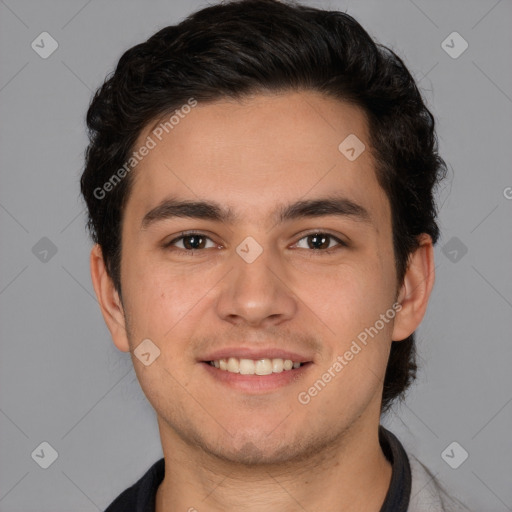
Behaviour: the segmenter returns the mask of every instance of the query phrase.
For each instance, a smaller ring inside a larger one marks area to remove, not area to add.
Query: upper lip
[[[312,357],[305,354],[281,349],[276,347],[262,348],[238,347],[218,349],[209,353],[205,357],[201,357],[200,361],[212,361],[234,357],[241,359],[250,359],[255,360],[267,358],[271,359],[275,358],[288,359],[294,362],[299,362],[303,363],[312,361]]]

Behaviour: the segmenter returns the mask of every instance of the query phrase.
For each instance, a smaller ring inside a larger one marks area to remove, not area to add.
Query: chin
[[[300,432],[283,431],[266,433],[262,430],[257,431],[253,429],[249,432],[238,431],[236,437],[224,436],[222,440],[217,439],[211,443],[206,443],[201,446],[205,451],[213,456],[231,464],[239,464],[245,466],[284,465],[290,463],[295,464],[300,461],[311,457],[318,453],[322,448],[330,443],[330,436],[308,436]]]
[[[223,447],[217,446],[211,454],[227,462],[247,466],[270,465],[283,464],[295,460],[299,454],[297,452],[297,446],[289,445],[274,447],[268,446],[268,443],[260,442],[247,441],[239,447],[229,446],[231,447]]]

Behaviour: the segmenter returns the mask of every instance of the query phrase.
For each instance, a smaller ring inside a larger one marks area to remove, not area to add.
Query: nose
[[[285,269],[279,263],[276,256],[272,257],[270,251],[264,250],[254,261],[244,260],[238,253],[233,254],[232,263],[234,267],[222,283],[222,288],[216,306],[218,316],[234,325],[244,324],[254,327],[260,326],[265,327],[276,325],[291,319],[295,315],[298,306],[296,298],[291,288]]]

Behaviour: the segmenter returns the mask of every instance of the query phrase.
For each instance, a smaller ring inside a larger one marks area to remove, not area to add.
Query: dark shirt
[[[390,485],[383,505],[379,512],[407,512],[411,490],[411,470],[407,455],[399,440],[390,432],[380,425],[379,432],[379,441],[386,457],[392,465],[392,475]],[[133,485],[120,494],[110,505],[105,512],[155,512],[155,502],[157,488],[164,479],[165,471],[164,458],[161,458]]]

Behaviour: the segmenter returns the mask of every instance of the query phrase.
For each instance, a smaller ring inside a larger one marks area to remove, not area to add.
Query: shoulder
[[[450,496],[433,474],[413,455],[408,454],[411,470],[411,475],[412,479],[410,501],[408,512],[472,512],[468,508],[454,497]]]
[[[164,477],[165,469],[164,458],[162,458],[154,463],[139,480],[120,494],[107,508],[104,512],[153,512],[155,505],[155,498],[157,489]]]

